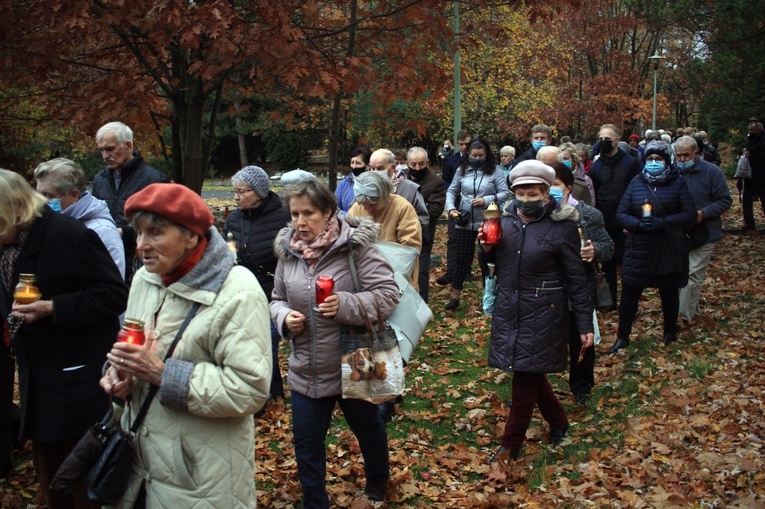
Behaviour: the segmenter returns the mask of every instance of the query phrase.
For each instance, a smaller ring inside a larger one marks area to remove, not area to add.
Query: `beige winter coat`
[[[295,230],[291,227],[283,228],[275,242],[275,249],[279,260],[276,272],[274,289],[270,306],[272,319],[284,337],[291,340],[291,352],[289,360],[289,384],[292,391],[313,398],[341,395],[341,360],[340,339],[342,323],[361,326],[365,323],[362,308],[353,295],[356,291],[350,270],[348,249],[352,249],[362,291],[357,294],[372,320],[376,322],[375,294],[384,320],[390,315],[398,303],[398,289],[392,269],[373,245],[377,238],[378,226],[369,219],[353,217],[340,218],[340,236],[311,269],[298,253],[289,249],[289,241]],[[315,277],[323,274],[332,275],[335,281],[334,292],[340,299],[338,314],[331,320],[312,310],[315,302]],[[307,325],[301,334],[293,336],[283,324],[290,310],[297,310],[307,317]]]
[[[254,480],[254,430],[252,414],[262,407],[268,395],[272,366],[269,317],[267,299],[253,274],[243,267],[235,266],[224,241],[215,229],[208,230],[209,244],[201,261],[179,281],[165,288],[159,276],[139,269],[132,283],[126,317],[144,320],[148,336],[157,335],[157,353],[162,359],[195,301],[203,304],[180,340],[172,358],[165,365],[162,384],[136,437],[129,489],[116,507],[132,507],[142,482],[146,487],[148,509],[247,508],[257,507]],[[148,383],[136,383],[132,394],[134,418],[148,391]],[[123,428],[129,425],[126,411],[122,418]]]

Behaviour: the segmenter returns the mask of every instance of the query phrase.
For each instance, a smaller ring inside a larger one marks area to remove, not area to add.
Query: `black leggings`
[[[639,301],[644,289],[643,287],[636,287],[625,284],[622,280],[622,290],[619,311],[619,320],[618,333],[617,337],[629,339],[635,316],[637,312]],[[679,311],[679,290],[676,288],[659,288],[662,306],[664,321],[664,334],[673,334],[677,332],[677,322]]]

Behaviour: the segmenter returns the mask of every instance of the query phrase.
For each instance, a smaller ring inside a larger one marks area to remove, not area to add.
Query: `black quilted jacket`
[[[574,207],[565,204],[559,207],[552,199],[546,206],[542,217],[523,226],[523,222],[513,213],[506,212],[502,219],[503,236],[499,244],[487,256],[497,265],[498,289],[489,353],[489,365],[505,370],[539,373],[561,372],[568,367],[568,352],[567,341],[570,300],[580,333],[593,332],[592,313],[592,299],[580,254],[580,240],[576,225],[578,214]]]

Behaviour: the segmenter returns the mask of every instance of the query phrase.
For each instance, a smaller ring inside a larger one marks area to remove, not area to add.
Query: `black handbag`
[[[133,446],[133,437],[142,423],[148,411],[150,404],[160,387],[152,384],[146,398],[128,432],[124,431],[110,409],[105,418],[88,430],[59,468],[51,482],[50,489],[63,494],[71,493],[80,479],[87,473],[87,495],[92,502],[102,505],[111,505],[116,503],[124,494],[127,489],[131,464],[131,457]],[[200,307],[201,303],[195,303],[177,333],[164,358],[165,362],[171,357],[182,335]]]
[[[602,310],[609,309],[614,305],[609,285],[602,270],[598,269],[595,278],[596,283],[595,302],[595,308]]]
[[[686,234],[689,250],[693,250],[709,242],[709,230],[707,226],[702,223],[699,223],[694,225],[686,231]]]

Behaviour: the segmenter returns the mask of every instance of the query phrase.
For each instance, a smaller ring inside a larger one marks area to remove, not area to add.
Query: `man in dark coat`
[[[444,160],[442,167],[442,179],[447,190],[450,186],[460,162],[467,150],[472,140],[471,134],[466,130],[460,130],[457,134],[457,142],[459,147],[459,151],[455,152],[453,156]],[[440,285],[446,285],[451,283],[453,274],[455,261],[457,257],[455,235],[455,219],[452,217],[448,217],[447,259],[447,266],[446,273],[435,281]]]
[[[125,310],[128,290],[109,253],[96,233],[76,220],[54,212],[44,204],[46,200],[35,193],[26,207],[42,213],[28,225],[21,225],[15,241],[3,242],[0,252],[10,255],[16,249],[15,260],[11,265],[9,284],[5,284],[5,267],[2,287],[0,291],[0,310],[5,317],[11,312],[23,322],[11,343],[19,366],[19,386],[21,405],[21,440],[31,439],[33,443],[33,457],[37,476],[47,504],[71,503],[71,498],[49,492],[48,486],[58,467],[89,427],[104,416],[108,407],[108,398],[98,385],[105,356],[116,339],[119,328],[119,315]],[[20,274],[34,274],[41,294],[40,300],[27,304],[14,303],[13,291]],[[74,493],[75,507],[84,507],[87,500],[83,484]],[[43,204],[41,210],[35,202]]]
[[[609,284],[615,309],[617,301],[617,268],[621,265],[624,248],[624,234],[622,228],[617,224],[616,217],[617,208],[629,183],[640,171],[640,162],[619,149],[618,144],[620,140],[620,131],[614,124],[604,124],[599,131],[600,156],[591,166],[589,174],[595,189],[596,207],[603,215],[606,230],[614,242],[615,246],[614,256],[607,262],[603,264],[604,275]]]
[[[145,162],[139,152],[133,150],[133,131],[121,122],[110,122],[101,127],[96,134],[96,143],[107,166],[93,178],[92,194],[95,198],[103,200],[107,203],[111,215],[121,233],[124,245],[126,267],[125,268],[126,281],[130,282],[132,278],[136,239],[134,230],[129,224],[124,214],[124,205],[128,198],[150,184],[169,181],[165,175]]]
[[[758,195],[765,215],[765,136],[763,133],[763,125],[759,122],[751,122],[748,129],[749,132],[745,142],[746,155],[749,161],[752,175],[750,179],[744,179],[743,200],[744,230],[750,230],[755,231],[756,227],[753,210],[754,195]]]
[[[427,207],[430,221],[428,226],[423,228],[421,253],[419,259],[419,278],[418,283],[420,295],[427,304],[429,298],[429,276],[430,260],[438,218],[442,215],[445,206],[446,196],[446,188],[443,181],[429,169],[429,162],[427,153],[422,147],[412,147],[407,154],[407,173],[409,178],[419,186]]]

